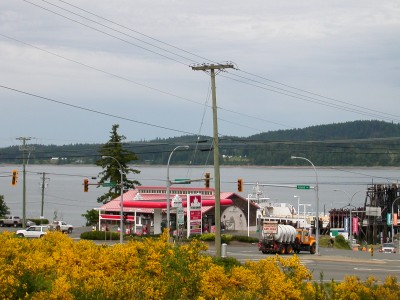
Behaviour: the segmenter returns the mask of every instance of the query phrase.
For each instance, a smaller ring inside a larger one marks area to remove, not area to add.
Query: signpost
[[[309,190],[310,188],[310,186],[308,185],[297,185],[296,189],[297,188],[298,189],[305,190]]]
[[[173,179],[175,180],[171,183],[174,184],[189,184],[191,183],[191,179],[185,179],[187,178],[183,179],[179,178],[180,179]]]
[[[102,187],[115,187],[116,186],[116,182],[104,182],[102,185]]]

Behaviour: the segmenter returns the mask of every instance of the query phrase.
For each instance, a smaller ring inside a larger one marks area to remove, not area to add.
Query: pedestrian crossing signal
[[[243,190],[243,179],[239,178],[237,182],[237,188],[238,192],[242,192]]]
[[[12,186],[15,186],[17,184],[18,176],[18,172],[17,170],[13,170],[12,173]]]

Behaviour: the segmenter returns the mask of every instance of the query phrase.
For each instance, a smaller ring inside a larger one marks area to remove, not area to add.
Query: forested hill
[[[355,121],[343,123],[314,126],[301,129],[280,130],[263,133],[246,137],[220,137],[220,165],[249,165],[282,166],[304,165],[304,161],[292,160],[291,156],[299,156],[307,158],[319,166],[400,166],[400,125],[381,121]],[[211,137],[182,136],[172,138],[128,143],[124,144],[124,148],[137,154],[139,160],[131,163],[138,164],[155,164],[166,165],[172,150],[179,145],[189,145],[190,149],[186,151],[180,149],[174,153],[174,157],[170,164],[184,164],[199,165],[213,164],[213,154],[209,151],[212,146],[212,141]],[[80,164],[92,164],[100,158],[98,150],[103,145],[97,144],[75,144],[62,146],[48,145],[34,145],[35,150],[30,153],[29,163]],[[0,149],[0,163],[22,163],[22,154],[19,150],[19,145]]]
[[[400,125],[381,121],[352,121],[354,122],[349,122],[325,125],[314,126],[301,129],[280,130],[257,134],[250,137],[247,139],[253,140],[284,141],[320,141],[344,139],[350,140],[355,139],[372,139],[379,138],[400,137]]]

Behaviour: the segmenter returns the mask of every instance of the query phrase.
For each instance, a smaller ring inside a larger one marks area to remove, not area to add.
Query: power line
[[[327,97],[301,89],[297,88],[253,74],[249,72],[242,71],[243,73],[266,80],[273,83],[315,96],[335,101],[347,105],[345,106],[328,102],[295,92],[265,84],[258,81],[234,74],[229,73],[229,74],[251,81],[246,82],[232,78],[228,76],[224,76],[230,79],[259,88],[302,100],[305,101],[334,108],[367,116],[377,117],[380,119],[387,119],[382,114],[393,116],[398,118],[399,116],[389,114],[352,104],[332,98]],[[146,35],[110,20],[66,2],[59,0],[61,2],[111,23],[151,39],[154,41],[167,45],[176,49],[198,57],[200,56],[163,42],[160,40],[151,38],[150,36]],[[127,36],[167,52],[171,54],[179,56],[179,54],[173,52],[142,40],[141,40],[93,20],[61,7],[43,0],[42,1],[90,21],[107,28],[123,34]],[[22,0],[24,1],[69,20],[98,31],[121,40],[121,39],[90,26],[38,5],[26,0]],[[154,53],[168,59],[176,60],[132,43],[127,42],[130,44]],[[257,85],[249,83],[252,82],[270,87],[274,89],[263,88]],[[192,62],[195,61],[184,57]],[[182,64],[186,64],[178,61],[176,61]],[[212,60],[206,59],[208,61]]]
[[[9,90],[26,95],[44,100],[55,103],[74,108],[98,114],[123,120],[136,123],[153,127],[166,130],[182,133],[187,134],[193,135],[195,134],[187,131],[186,131],[175,129],[170,128],[145,122],[139,121],[132,119],[112,114],[99,111],[76,105],[71,104],[61,101],[42,96],[27,92],[9,87],[8,86],[0,85],[0,87]]]

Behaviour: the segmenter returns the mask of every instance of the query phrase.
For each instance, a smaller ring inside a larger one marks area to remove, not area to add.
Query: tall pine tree
[[[118,124],[114,124],[110,133],[110,140],[100,148],[99,152],[102,158],[96,162],[96,165],[100,166],[104,169],[99,174],[100,179],[99,183],[102,184],[106,182],[113,182],[117,183],[114,187],[110,187],[107,193],[97,198],[97,201],[104,204],[119,196],[121,192],[121,179],[120,168],[122,169],[123,175],[123,190],[134,189],[136,185],[140,185],[140,182],[136,180],[130,180],[126,178],[129,173],[137,174],[141,172],[135,169],[129,168],[127,164],[138,159],[135,153],[123,148],[123,141],[126,137],[117,133],[119,126]]]

